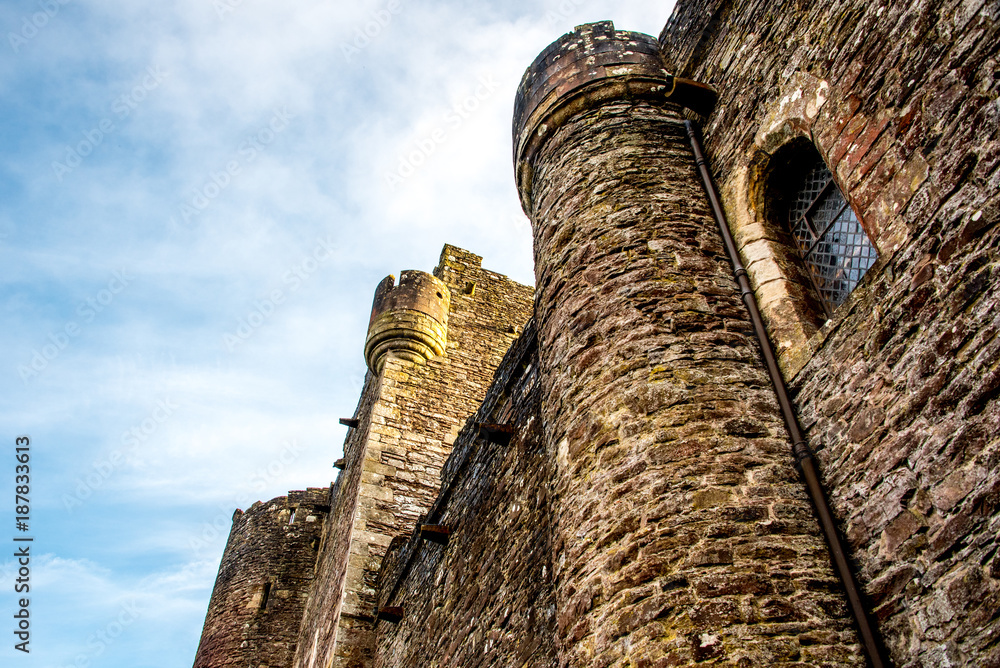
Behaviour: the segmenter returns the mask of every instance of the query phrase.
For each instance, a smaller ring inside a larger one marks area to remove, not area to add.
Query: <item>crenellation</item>
[[[314,569],[319,541],[327,513],[328,489],[310,488],[270,500],[266,503],[256,502],[245,511],[234,512],[233,524],[220,567],[194,664],[197,668],[219,666],[242,666],[248,662],[256,664],[287,665],[294,654],[298,624],[314,581]]]
[[[434,272],[405,271],[378,284],[364,352],[369,369],[334,485],[295,493],[235,513],[195,666],[249,665],[255,668],[678,666],[1000,666],[1000,562],[995,545],[1000,526],[1000,302],[1000,198],[1000,79],[996,75],[999,12],[991,2],[916,2],[680,0],[658,38],[616,29],[611,21],[581,25],[548,46],[525,73],[514,106],[513,153],[518,194],[532,224],[536,290],[482,267],[482,256],[445,244]],[[816,459],[841,541],[880,639],[864,650],[804,484],[746,304],[756,301],[797,421]],[[840,192],[831,218],[853,214],[857,221],[812,244],[830,259],[809,265],[787,212],[812,164],[830,170],[803,219],[813,223]],[[836,305],[822,307],[813,271],[859,266],[835,248],[851,235],[866,235],[877,257]],[[749,285],[741,295],[687,136],[685,120],[699,124],[706,161]]]
[[[452,434],[456,434],[485,391],[490,374],[515,335],[507,330],[529,318],[532,290],[481,268],[481,257],[450,245],[444,247],[435,276],[413,271],[402,272],[399,287],[387,278],[377,289],[368,341],[393,328],[380,326],[391,315],[416,312],[446,326],[441,353],[416,359],[393,348],[372,364],[378,376],[371,374],[372,400],[356,414],[364,416],[358,429],[358,482],[339,491],[346,508],[356,498],[348,541],[351,567],[337,569],[336,562],[347,557],[342,553],[328,553],[332,569],[343,574],[324,583],[322,592],[312,598],[299,639],[315,648],[325,665],[346,666],[369,659],[374,643],[371,625],[374,620],[375,590],[380,564],[394,536],[412,529],[433,501],[440,484],[440,470],[451,449]],[[472,295],[458,295],[460,286],[471,280],[481,287]],[[293,665],[307,665],[312,648],[299,652]],[[328,602],[332,596],[342,601],[331,617]],[[445,404],[435,400],[444,396],[456,397]],[[315,633],[325,627],[324,640]]]
[[[387,357],[402,358],[419,364],[445,353],[446,346],[449,308],[451,292],[440,280],[423,272],[409,270],[401,273],[399,285],[395,285],[395,278],[391,275],[382,281],[376,289],[365,347],[365,355],[370,371],[380,373]]]

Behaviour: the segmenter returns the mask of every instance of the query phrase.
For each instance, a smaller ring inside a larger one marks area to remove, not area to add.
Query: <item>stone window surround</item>
[[[852,201],[851,193],[843,184],[836,165],[829,163],[829,148],[822,145],[813,134],[812,127],[830,92],[829,84],[806,73],[798,72],[789,78],[782,90],[783,94],[762,123],[754,139],[754,150],[727,176],[723,175],[722,200],[734,204],[726,209],[730,228],[753,289],[783,376],[790,383],[864,294],[874,277],[881,272],[890,255],[883,246],[888,240],[873,233],[871,224],[864,219]],[[785,150],[795,150],[793,144],[811,143],[833,174],[834,181],[861,222],[878,254],[878,258],[851,294],[828,320],[814,297],[799,254],[785,220],[774,215],[768,193],[769,180],[775,168],[774,158]]]

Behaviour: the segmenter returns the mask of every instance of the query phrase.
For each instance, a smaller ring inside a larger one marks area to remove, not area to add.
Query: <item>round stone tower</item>
[[[369,369],[376,374],[381,371],[385,358],[390,355],[419,363],[445,353],[450,295],[448,287],[440,280],[430,274],[420,271],[408,270],[401,272],[399,286],[394,284],[395,280],[392,275],[385,278],[376,289],[365,347],[365,356]]]
[[[193,668],[211,668],[257,666],[288,666],[293,658],[300,622],[313,580],[313,571],[328,505],[329,489],[312,488],[304,491],[294,491],[264,503],[256,502],[246,512],[236,511],[211,598]]]
[[[849,626],[818,527],[792,465],[790,444],[695,165],[683,124],[684,107],[706,112],[713,94],[706,86],[675,78],[664,70],[655,38],[600,23],[581,26],[544,50],[525,74],[518,92],[513,120],[516,176],[522,204],[533,225],[538,332],[546,442],[557,463],[556,546],[557,633],[561,666],[684,665],[704,661],[739,667],[816,661],[860,665]]]

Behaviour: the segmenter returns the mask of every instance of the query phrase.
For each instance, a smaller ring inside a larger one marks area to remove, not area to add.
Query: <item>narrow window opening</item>
[[[297,508],[292,508],[289,521],[289,525],[293,524],[295,519],[296,513]]]
[[[263,585],[262,593],[259,606],[259,610],[264,610],[266,609],[271,589],[271,583],[266,581]]]

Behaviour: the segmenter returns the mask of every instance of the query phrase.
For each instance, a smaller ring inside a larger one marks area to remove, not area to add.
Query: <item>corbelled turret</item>
[[[365,348],[365,357],[369,368],[375,373],[379,373],[388,355],[420,363],[445,353],[450,293],[448,288],[442,281],[427,273],[413,270],[401,272],[399,286],[395,285],[395,278],[391,275],[385,278],[376,289]]]

